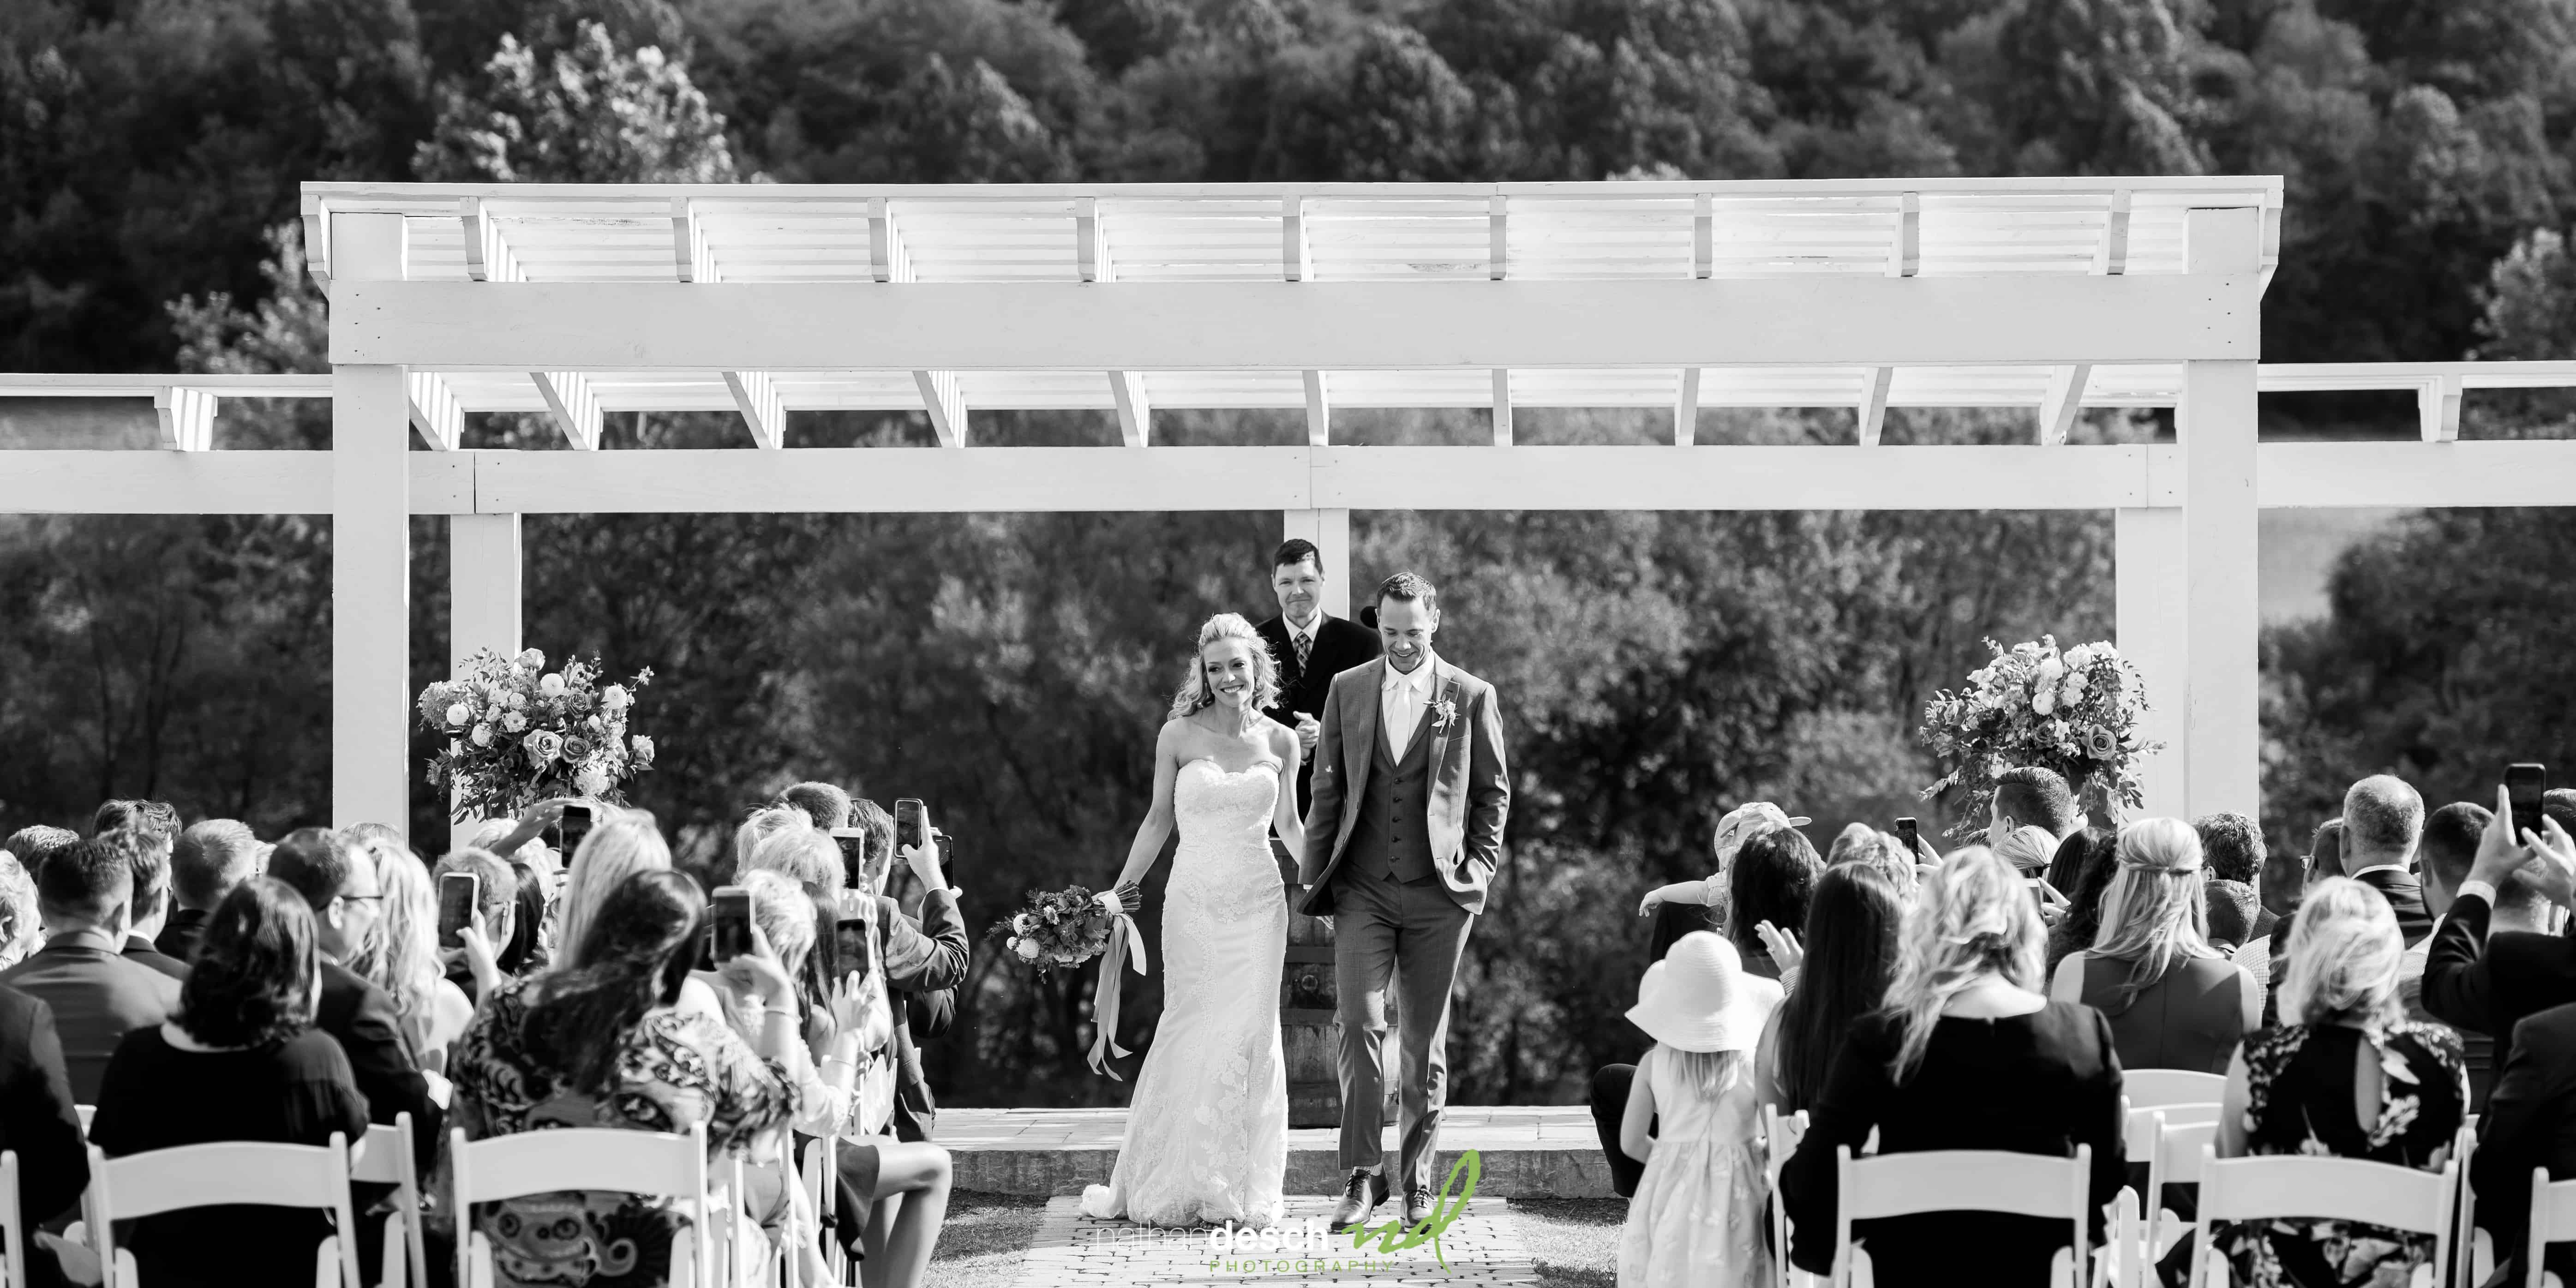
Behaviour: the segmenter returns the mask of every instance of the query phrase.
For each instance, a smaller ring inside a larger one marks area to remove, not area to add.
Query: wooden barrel
[[[1283,880],[1290,907],[1290,924],[1284,956],[1280,1009],[1289,1106],[1289,1124],[1292,1128],[1337,1127],[1341,1124],[1341,1097],[1337,1058],[1340,1037],[1332,933],[1324,921],[1295,911],[1305,889],[1295,881],[1296,867],[1274,837],[1274,853],[1283,865]],[[1389,1075],[1382,1122],[1398,1121],[1401,1060],[1399,1044],[1390,1039],[1384,1057]],[[1392,1040],[1396,1018],[1393,991],[1389,992],[1388,1015]]]

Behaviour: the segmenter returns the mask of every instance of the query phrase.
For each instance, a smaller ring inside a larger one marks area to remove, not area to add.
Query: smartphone
[[[872,925],[865,919],[845,916],[836,923],[834,951],[835,959],[834,967],[836,974],[844,976],[853,972],[866,973],[870,956],[869,936]]]
[[[460,948],[464,946],[460,933],[469,926],[479,898],[479,877],[471,872],[449,872],[440,875],[439,884],[438,945],[443,948]]]
[[[938,848],[938,856],[942,874],[951,878],[953,884],[954,863],[953,858],[953,838],[942,830],[933,828],[933,836]]]
[[[1909,861],[1920,862],[1920,840],[1918,822],[1914,817],[1902,817],[1895,820],[1895,832],[1906,850]]]
[[[719,965],[751,951],[752,906],[749,892],[741,886],[725,886],[715,889],[711,898],[712,960]]]
[[[558,849],[562,862],[568,866],[582,841],[592,828],[594,821],[592,807],[588,802],[574,802],[566,805],[558,825],[559,833]]]
[[[898,849],[917,848],[927,844],[928,828],[924,803],[916,798],[900,798],[896,801],[894,814]]]
[[[840,851],[846,888],[855,889],[861,884],[865,865],[866,830],[861,828],[835,827],[829,831]]]
[[[2505,777],[2510,803],[2514,843],[2520,844],[2526,830],[2536,835],[2542,832],[2543,802],[2546,785],[2546,770],[2543,764],[2526,762],[2508,765]]]

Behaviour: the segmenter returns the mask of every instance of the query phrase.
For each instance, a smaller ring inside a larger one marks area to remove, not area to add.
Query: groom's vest
[[[1427,807],[1430,782],[1431,712],[1424,710],[1402,759],[1394,755],[1381,720],[1373,741],[1372,764],[1368,782],[1359,802],[1359,813],[1346,849],[1346,870],[1366,879],[1428,880],[1435,875],[1427,834]]]

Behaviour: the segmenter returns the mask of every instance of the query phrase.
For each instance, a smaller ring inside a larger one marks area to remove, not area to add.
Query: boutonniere
[[[1443,698],[1434,703],[1432,707],[1434,732],[1445,731],[1457,717],[1457,710],[1453,701]]]

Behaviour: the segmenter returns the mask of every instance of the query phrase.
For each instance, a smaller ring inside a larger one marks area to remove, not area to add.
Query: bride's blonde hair
[[[1169,713],[1171,719],[1183,719],[1215,703],[1214,694],[1206,679],[1205,649],[1212,644],[1228,640],[1241,640],[1249,646],[1253,662],[1254,690],[1249,706],[1255,713],[1275,706],[1279,692],[1278,665],[1255,628],[1241,614],[1223,613],[1211,617],[1200,628],[1184,680],[1176,694]]]

